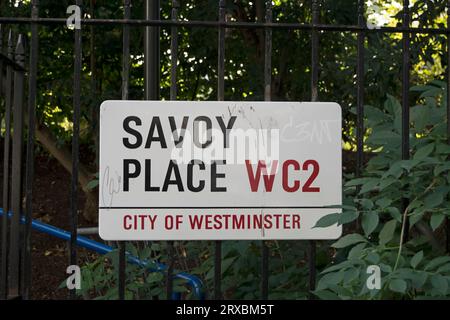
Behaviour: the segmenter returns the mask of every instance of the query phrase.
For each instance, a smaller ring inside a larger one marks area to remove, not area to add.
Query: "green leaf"
[[[427,157],[433,152],[435,145],[434,143],[430,143],[425,146],[418,149],[415,153],[413,157],[414,160],[422,160]]]
[[[174,286],[173,289],[174,292],[181,293],[187,292],[189,290],[184,286],[177,285],[179,286]]]
[[[361,255],[361,253],[364,249],[367,244],[364,242],[356,245],[351,249],[348,255],[348,259],[359,259]]]
[[[379,179],[375,179],[368,182],[363,185],[362,186],[360,191],[359,194],[363,194],[367,192],[373,191],[378,184],[379,183]]]
[[[409,215],[410,228],[414,226],[416,223],[422,219],[426,211],[426,208],[422,207],[421,208],[414,210],[410,216]]]
[[[436,88],[435,87],[430,85],[415,85],[417,86],[412,86],[410,89],[410,91],[424,92],[425,91],[432,89]]]
[[[397,179],[400,177],[403,171],[402,166],[401,168],[401,163],[402,162],[398,161],[394,163],[393,163],[385,173],[383,174],[382,179],[385,179],[391,176]]]
[[[368,212],[364,214],[362,218],[362,227],[366,236],[368,236],[375,230],[378,225],[379,221],[379,215],[373,212]]]
[[[133,300],[133,292],[132,292],[128,290],[126,290],[125,293],[125,300]]]
[[[344,300],[348,300],[349,299],[354,295],[352,291],[346,288],[341,285],[330,284],[329,288],[338,295],[340,299]]]
[[[372,200],[368,199],[361,199],[360,201],[363,208],[369,210],[371,210],[374,206],[374,204]]]
[[[147,246],[145,247],[139,252],[139,256],[141,260],[148,260],[146,259],[150,258],[151,254],[151,247]]]
[[[344,284],[347,284],[354,280],[358,278],[360,274],[360,270],[356,268],[350,268],[344,272],[344,278],[343,280]]]
[[[432,192],[425,198],[424,203],[425,207],[429,209],[431,209],[441,205],[444,199],[444,192]]]
[[[359,215],[358,211],[354,210],[345,210],[340,216],[338,220],[339,225],[341,225],[349,223],[357,219]]]
[[[337,223],[339,219],[340,215],[340,213],[334,213],[324,216],[317,221],[313,228],[323,228],[328,227]]]
[[[402,217],[400,212],[398,208],[394,207],[390,207],[386,208],[386,210],[391,216],[393,218],[397,221],[400,222],[402,221]]]
[[[434,230],[435,230],[441,225],[445,218],[445,215],[443,214],[438,213],[434,213],[431,217],[430,221],[430,225],[434,232]]]
[[[400,181],[396,178],[390,177],[385,177],[387,178],[383,178],[378,186],[380,191],[382,191],[389,186],[395,183],[397,183]]]
[[[402,168],[408,171],[409,172],[420,163],[421,160],[417,159],[412,159],[408,160],[401,160],[400,164],[401,168]]]
[[[450,272],[450,264],[446,264],[441,266],[437,269],[437,273],[440,274],[445,272],[446,273]]]
[[[327,272],[332,272],[338,270],[345,269],[351,266],[353,266],[353,262],[347,260],[335,265],[333,265],[331,266],[322,271],[322,274],[329,273]]]
[[[362,236],[359,234],[355,234],[350,234],[345,236],[341,238],[336,242],[331,245],[332,247],[337,248],[344,248],[354,244],[362,242],[366,242],[366,239]]]
[[[395,116],[395,115],[400,113],[401,111],[401,106],[398,100],[393,96],[389,94],[387,94],[387,98],[385,102],[384,103],[384,107],[391,115]]]
[[[439,154],[450,154],[450,145],[441,143],[437,144],[436,148],[436,152]]]
[[[156,283],[162,281],[164,277],[162,273],[158,272],[153,272],[149,274],[146,279],[146,282],[150,284],[151,283]]]
[[[392,267],[390,265],[382,263],[379,263],[380,268],[382,272],[388,273],[392,273]]]
[[[436,274],[431,277],[431,282],[433,286],[440,294],[445,295],[447,294],[448,286],[448,282],[446,278],[439,274]]]
[[[445,263],[450,262],[450,257],[448,256],[442,256],[435,258],[428,263],[425,267],[424,270],[427,271],[432,270],[437,267]]]
[[[67,287],[67,281],[66,279],[62,281],[58,287],[58,289],[68,288]]]
[[[429,97],[435,97],[442,93],[442,89],[440,88],[435,88],[437,87],[430,89],[423,92],[420,96],[420,98]]]
[[[407,284],[404,280],[400,279],[393,279],[389,284],[389,289],[392,291],[400,293],[405,293],[407,288]]]
[[[425,284],[428,277],[428,274],[425,272],[418,272],[414,273],[411,279],[412,285],[414,288],[418,289],[422,289],[422,288]]]
[[[430,109],[430,108],[426,106],[422,105],[418,105],[411,108],[411,120],[414,124],[415,129],[419,131],[422,131],[426,126],[426,125],[429,121],[430,115],[429,117]]]
[[[323,290],[328,288],[332,284],[337,284],[341,282],[344,276],[344,273],[340,272],[332,272],[326,274],[322,276],[318,283],[317,288],[317,290]]]
[[[378,181],[378,179],[376,178],[355,178],[357,179],[353,179],[345,183],[344,187],[350,187],[360,185],[362,185],[369,182],[374,181]]]
[[[424,255],[422,250],[421,252],[416,253],[411,259],[410,263],[413,268],[415,269],[422,260]]]
[[[369,105],[366,105],[364,106],[365,114],[370,121],[388,121],[389,119],[389,117],[379,108],[374,107]],[[356,113],[356,107],[355,109],[355,115]]]
[[[323,300],[340,300],[339,296],[333,292],[332,292],[328,290],[323,290],[319,291],[317,290],[312,292],[318,297]]]
[[[381,198],[376,201],[376,204],[383,209],[389,206],[392,202],[392,200],[386,197],[382,198]]]
[[[371,252],[367,255],[366,260],[372,264],[378,264],[380,260],[380,255],[376,252]]]
[[[389,129],[387,130],[380,131],[376,131],[371,135],[370,135],[367,141],[376,144],[382,145],[395,144],[401,140],[401,138],[399,134]]]
[[[444,172],[450,170],[450,162],[448,162],[442,165],[436,166],[433,173],[435,174],[433,175],[437,177],[439,176]]]
[[[383,245],[387,244],[393,237],[394,233],[396,228],[397,222],[396,220],[391,220],[386,223],[385,224],[380,232],[379,236],[380,244]]]
[[[236,259],[237,257],[235,256],[233,257],[227,258],[222,260],[222,273],[225,273],[233,263]]]
[[[90,190],[94,189],[95,188],[99,185],[99,181],[98,179],[94,179],[94,180],[89,181],[89,183],[87,183],[86,188]]]

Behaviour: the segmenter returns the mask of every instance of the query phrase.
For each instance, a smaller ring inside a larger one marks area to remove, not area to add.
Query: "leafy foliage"
[[[348,212],[356,213],[347,223],[360,218],[363,234],[354,233],[346,235],[331,246],[336,248],[336,258],[329,267],[323,270],[315,294],[322,298],[350,299],[423,298],[448,298],[450,294],[449,286],[450,276],[450,257],[444,254],[442,248],[442,227],[444,220],[450,216],[450,204],[448,199],[450,179],[448,157],[450,153],[450,148],[446,142],[445,102],[446,100],[445,83],[433,80],[429,85],[412,87],[412,91],[417,93],[420,103],[411,108],[411,125],[409,138],[412,156],[409,160],[402,160],[399,151],[401,147],[401,105],[390,95],[381,109],[366,105],[366,124],[371,133],[365,142],[376,154],[368,161],[362,178],[351,179],[345,183],[343,216]],[[366,271],[369,265],[378,265],[382,273],[382,285],[380,290],[369,290],[366,284],[369,275]],[[322,227],[336,223],[340,217],[336,217],[327,223],[321,223]],[[403,240],[407,231],[409,235],[407,239]]]
[[[154,243],[150,246],[145,246],[143,249],[130,243],[127,243],[126,251],[132,256],[146,263],[146,266],[132,264],[128,263],[126,267],[125,278],[126,287],[125,294],[125,299],[152,299],[156,298],[163,299],[167,298],[164,285],[166,276],[163,271],[159,271],[158,265],[154,262],[160,259],[159,253],[161,249],[159,244]],[[99,300],[118,299],[118,264],[119,266],[118,250],[115,250],[83,266],[81,270],[81,289],[77,290],[77,294],[86,299],[93,298]],[[179,279],[174,279],[173,290],[175,293],[184,294],[188,299],[192,293],[184,281]],[[65,287],[65,281],[60,286]]]

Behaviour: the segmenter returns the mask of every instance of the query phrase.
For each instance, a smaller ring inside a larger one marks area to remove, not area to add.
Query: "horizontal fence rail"
[[[230,22],[208,21],[179,21],[166,20],[114,19],[86,19],[84,18],[79,21],[85,25],[110,25],[115,26],[119,25],[142,26],[151,26],[168,27],[172,26],[187,27],[214,28],[222,27],[231,29],[236,28],[246,28],[250,29],[255,28],[287,29],[310,30],[314,28],[320,31],[345,31],[357,33],[363,31],[377,33],[406,33],[415,34],[419,33],[428,34],[439,34],[446,35],[450,33],[449,29],[439,28],[407,27],[384,27],[374,28],[366,26],[350,25],[334,25],[320,24],[292,23],[274,22],[270,23],[260,22]],[[7,24],[30,24],[51,25],[55,24],[65,25],[68,18],[40,18],[36,19],[28,18],[18,18],[0,17],[0,23]]]

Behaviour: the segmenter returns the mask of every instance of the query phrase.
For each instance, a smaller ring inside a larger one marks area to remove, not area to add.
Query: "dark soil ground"
[[[44,222],[66,230],[70,229],[69,211],[70,205],[70,175],[55,159],[44,156],[38,156],[35,163],[35,184],[33,198],[33,213],[34,219],[38,219]],[[67,289],[57,289],[60,284],[66,279],[67,275],[65,271],[69,263],[67,242],[38,232],[32,232],[32,285],[31,298],[36,299],[63,299],[67,297],[68,293]],[[79,227],[88,226],[94,225],[84,220],[81,213],[84,205],[84,198],[83,193],[80,189],[79,194],[79,206],[80,211],[78,223]],[[80,262],[85,261],[92,255],[82,249],[78,251]]]
[[[69,173],[53,158],[45,154],[37,154],[35,161],[35,176],[33,192],[33,218],[62,229],[70,230],[70,190],[71,178]],[[66,299],[68,295],[68,289],[57,289],[67,276],[66,269],[69,264],[69,259],[67,242],[33,230],[31,235],[32,251],[32,278],[31,299]],[[93,223],[87,222],[81,214],[84,204],[84,197],[83,192],[79,190],[78,208],[80,213],[78,227],[94,226]],[[83,249],[78,249],[79,264],[82,265],[85,261],[93,259],[96,255]],[[0,141],[0,177],[2,182],[0,188],[0,198],[2,198],[3,190],[3,141]]]

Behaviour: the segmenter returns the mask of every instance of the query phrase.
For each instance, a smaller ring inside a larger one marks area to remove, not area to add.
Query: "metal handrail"
[[[70,241],[71,233],[67,231],[34,219],[30,223],[34,230],[45,233],[63,240]],[[115,248],[82,236],[77,236],[77,240],[76,242],[78,246],[94,251],[100,254],[106,254],[112,252]],[[203,283],[198,277],[184,272],[174,274],[174,278],[185,280],[192,289],[198,299],[204,300]],[[142,260],[134,256],[127,252],[127,259],[129,263],[145,268],[152,272],[165,272],[168,267],[164,264],[154,261]],[[25,218],[23,215],[20,220],[21,224],[25,224]],[[3,214],[3,209],[0,207],[0,218]],[[10,211],[7,217],[12,218],[12,214]]]

